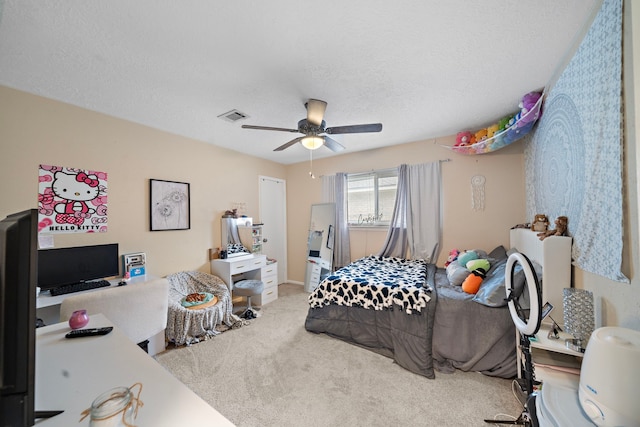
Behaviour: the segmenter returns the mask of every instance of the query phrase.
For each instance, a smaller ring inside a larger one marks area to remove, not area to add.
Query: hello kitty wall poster
[[[39,165],[39,190],[38,199],[39,221],[39,232],[49,233],[107,232],[107,173],[88,170],[45,165]]]

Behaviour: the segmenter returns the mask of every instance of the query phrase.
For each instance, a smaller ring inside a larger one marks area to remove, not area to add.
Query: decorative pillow
[[[447,276],[451,285],[457,286],[461,286],[463,282],[471,272],[465,267],[461,265],[456,262],[453,262],[446,267]]]
[[[491,307],[502,307],[507,305],[506,299],[505,278],[506,262],[506,258],[494,263],[487,274],[473,300],[481,304]],[[514,279],[512,284],[518,293],[523,290],[525,283],[524,273],[521,265],[517,263],[514,269]],[[541,285],[542,277],[542,267],[537,263],[532,260],[532,265]]]
[[[463,253],[461,253],[458,257],[458,261],[459,265],[464,266],[470,261],[476,259],[478,259],[478,254],[474,251],[467,251]]]
[[[490,269],[490,264],[489,260],[485,259],[477,259],[469,261],[466,265],[466,268],[471,271],[472,271],[479,269],[483,269],[485,273],[486,271],[487,273]]]
[[[471,251],[475,252],[478,258],[488,258],[488,255],[486,251],[479,249],[474,249]]]
[[[506,250],[504,246],[500,245],[493,250],[488,254],[488,258],[492,258],[496,260],[497,261],[508,258]]]
[[[482,275],[476,274],[476,272],[472,272],[462,283],[462,290],[467,293],[472,294],[476,294],[480,288],[482,283],[483,279]]]

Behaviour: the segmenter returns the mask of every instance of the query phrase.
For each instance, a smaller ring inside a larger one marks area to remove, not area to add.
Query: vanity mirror
[[[332,268],[334,240],[335,216],[335,203],[312,204],[309,232],[308,237],[308,246],[306,272],[305,279],[305,291],[312,292],[324,277],[329,274]]]
[[[228,258],[250,254],[251,253],[243,244],[240,237],[239,227],[250,227],[252,224],[252,218],[244,217],[237,218],[233,217],[223,217],[221,220],[222,251],[227,251],[220,257]]]

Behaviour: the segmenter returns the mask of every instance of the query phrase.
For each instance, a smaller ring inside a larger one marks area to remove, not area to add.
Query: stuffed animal
[[[467,293],[472,294],[476,294],[480,288],[482,282],[486,276],[486,271],[481,268],[471,272],[467,277],[462,284],[462,290]]]
[[[462,131],[464,132],[459,132],[456,136],[456,142],[455,147],[467,146],[471,144],[471,139],[472,135],[470,131]]]
[[[446,267],[458,258],[458,256],[460,253],[460,251],[456,249],[450,250],[448,258],[444,265],[444,267]]]
[[[493,124],[487,128],[487,138],[491,138],[497,133],[499,129],[499,125],[497,124]]]
[[[536,214],[534,219],[532,223],[531,224],[531,231],[539,232],[543,232],[547,231],[549,223],[548,217],[546,215],[542,214]]]
[[[488,138],[488,132],[486,128],[478,130],[475,134],[476,142],[480,142]]]
[[[514,116],[509,116],[502,118],[498,123],[498,132],[502,132],[503,131],[509,127],[509,124],[513,117]]]
[[[537,113],[528,114],[535,106],[538,101],[542,95],[540,92],[531,92],[524,95],[521,102],[519,104],[521,116],[521,123],[524,124],[532,122],[538,119],[540,115],[540,111],[536,112]]]
[[[466,268],[472,272],[481,269],[485,271],[485,272],[489,270],[490,266],[489,260],[485,259],[476,259],[470,261],[466,263]]]
[[[468,262],[479,258],[479,257],[476,251],[469,250],[459,254],[457,258],[457,262],[462,266],[466,267],[466,266]]]
[[[536,234],[540,240],[544,240],[546,237],[553,236],[565,236],[567,232],[568,224],[568,217],[564,216],[559,216],[555,221],[556,228],[553,230],[548,230],[544,232]]]

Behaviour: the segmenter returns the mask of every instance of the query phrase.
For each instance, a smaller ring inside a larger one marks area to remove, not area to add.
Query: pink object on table
[[[89,317],[86,310],[82,309],[74,311],[70,317],[68,322],[70,327],[75,330],[75,329],[79,329],[85,327],[89,321]]]

